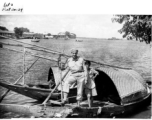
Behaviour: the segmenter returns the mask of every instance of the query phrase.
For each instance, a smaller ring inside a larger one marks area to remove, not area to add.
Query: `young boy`
[[[96,96],[97,94],[96,87],[94,82],[94,78],[99,74],[98,72],[91,68],[90,69],[91,62],[89,61],[85,61],[85,64],[88,71],[88,75],[89,74],[87,83],[85,85],[85,92],[87,96],[88,100],[89,107],[91,107],[93,102],[93,96]]]

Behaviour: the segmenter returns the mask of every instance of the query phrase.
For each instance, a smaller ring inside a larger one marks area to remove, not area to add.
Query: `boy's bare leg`
[[[68,93],[64,93],[63,96],[64,97],[62,103],[64,104],[68,102],[67,96],[68,98]]]
[[[88,104],[90,109],[91,107],[91,102],[90,98],[92,97],[88,96]]]

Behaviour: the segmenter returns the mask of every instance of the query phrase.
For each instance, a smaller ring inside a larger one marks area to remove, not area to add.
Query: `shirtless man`
[[[88,72],[84,63],[84,62],[83,58],[82,58],[76,55],[78,55],[78,50],[73,49],[71,52],[72,53],[72,57],[67,60],[66,67],[68,67],[70,71],[70,75],[69,76],[64,83],[63,90],[64,94],[64,98],[63,103],[64,104],[69,100],[67,99],[68,95],[70,86],[76,82],[77,82],[77,99],[76,97],[78,104],[78,106],[80,106],[80,102],[82,99],[83,94],[84,84],[86,84],[88,79]]]

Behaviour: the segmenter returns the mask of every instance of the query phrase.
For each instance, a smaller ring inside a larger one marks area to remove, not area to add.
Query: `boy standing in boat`
[[[93,101],[93,96],[96,96],[97,94],[96,87],[94,82],[94,78],[99,74],[97,71],[91,68],[90,69],[91,62],[89,61],[85,61],[85,64],[89,75],[88,76],[88,80],[86,84],[85,85],[85,92],[87,96],[88,100],[89,107],[92,107]]]
[[[84,59],[76,55],[78,55],[78,50],[74,49],[70,52],[72,53],[72,57],[68,59],[68,60],[65,67],[68,67],[69,71],[70,69],[70,74],[69,76],[64,83],[63,87],[64,97],[63,104],[65,104],[68,100],[67,96],[68,97],[69,90],[71,85],[77,82],[77,99],[76,97],[78,104],[79,107],[80,105],[80,101],[82,100],[84,85],[86,81],[87,83],[88,76],[88,72],[84,63]]]

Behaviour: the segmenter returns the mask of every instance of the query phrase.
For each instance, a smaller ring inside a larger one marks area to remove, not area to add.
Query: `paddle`
[[[52,94],[57,88],[60,84],[61,83],[60,81],[50,93],[47,98],[46,98],[42,104],[45,105],[50,98]],[[68,69],[62,78],[61,81],[64,79],[70,70],[71,69]]]
[[[32,66],[37,62],[39,58],[37,58],[31,65],[25,72],[25,74],[29,71]],[[10,90],[9,88],[2,96],[0,100],[0,103],[8,93]],[[22,79],[23,75],[19,77],[12,85],[16,85],[14,84],[18,83],[19,80]]]
[[[63,92],[62,79],[61,81],[62,76],[61,65],[60,63],[61,59],[61,55],[59,55],[58,62],[59,71],[60,75],[60,79],[61,89],[61,101],[63,101]]]

